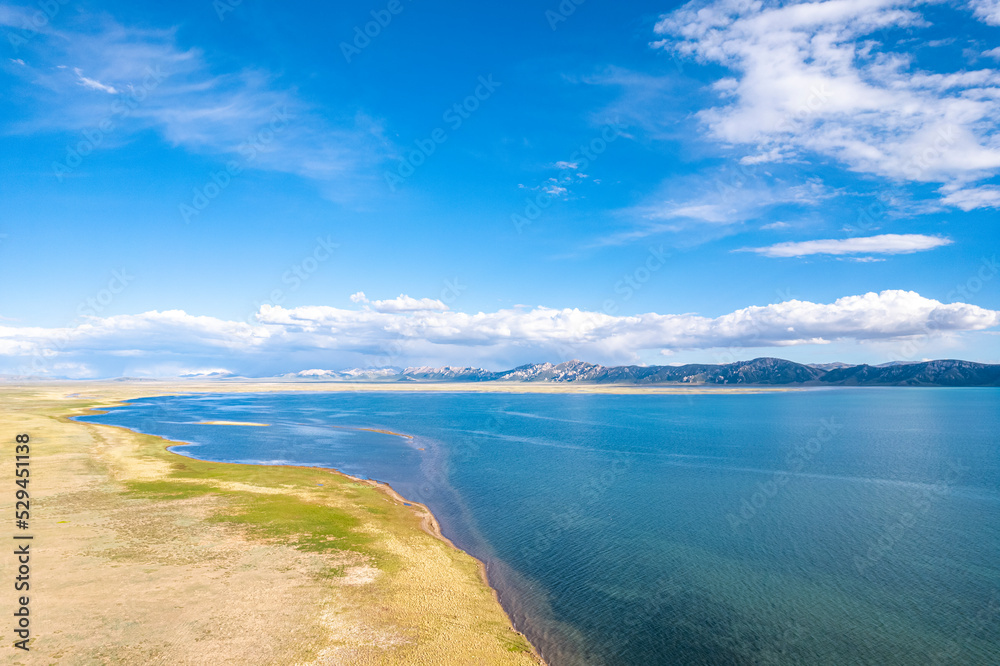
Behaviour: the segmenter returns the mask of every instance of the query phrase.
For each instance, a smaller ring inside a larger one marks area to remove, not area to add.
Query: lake
[[[998,664],[1000,651],[1000,389],[877,388],[703,395],[636,395],[378,392],[284,393],[173,396],[137,400],[85,421],[113,424],[191,444],[173,449],[184,455],[215,461],[323,466],[391,483],[403,496],[429,505],[454,543],[484,561],[505,608],[551,666],[593,664]],[[272,427],[196,425],[205,420],[265,422]],[[413,440],[357,428],[381,429],[412,435]]]

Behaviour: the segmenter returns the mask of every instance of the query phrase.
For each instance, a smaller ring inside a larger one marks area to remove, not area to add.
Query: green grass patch
[[[161,439],[143,435],[143,454],[170,463],[170,477],[161,480],[128,482],[126,486],[127,496],[152,500],[188,499],[213,494],[228,500],[210,521],[241,526],[251,538],[281,542],[309,552],[353,551],[369,557],[375,566],[387,573],[400,570],[401,563],[376,543],[377,538],[358,531],[370,516],[379,516],[379,526],[392,530],[414,520],[409,513],[396,510],[376,488],[333,473],[314,469],[259,465],[227,464],[184,458],[166,450]],[[225,482],[291,491],[277,495],[224,489]],[[329,506],[322,502],[324,496],[349,501],[348,506]],[[296,496],[297,491],[307,491],[318,501],[310,501]],[[345,575],[334,568],[328,576],[339,577]]]
[[[346,568],[343,564],[339,566],[327,568],[321,571],[319,575],[322,578],[343,578],[346,574]]]
[[[376,567],[386,572],[398,570],[399,566],[394,557],[373,545],[374,538],[357,530],[362,524],[361,519],[343,510],[314,503],[283,495],[263,495],[239,492],[225,495],[239,498],[229,513],[214,516],[209,520],[243,526],[252,537],[290,544],[301,550],[311,552],[330,552],[342,550],[350,550],[370,557]]]
[[[516,634],[511,634],[506,632],[497,636],[498,639],[507,651],[515,653],[527,653],[531,652],[531,647],[527,640],[521,636]]]
[[[164,480],[166,481],[159,481],[127,482],[126,487],[126,493],[127,497],[155,500],[186,499],[200,497],[215,491],[216,489],[205,485]]]
[[[347,549],[361,551],[370,542],[370,538],[352,529],[360,526],[360,520],[343,511],[281,495],[258,495],[251,493],[232,493],[245,496],[237,505],[234,513],[215,516],[214,521],[238,524],[247,527],[252,535],[267,539],[275,539],[296,544],[300,550],[315,551],[340,550]]]

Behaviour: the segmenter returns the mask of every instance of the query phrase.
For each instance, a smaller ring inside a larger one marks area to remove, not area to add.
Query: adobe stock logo
[[[269,122],[254,133],[248,136],[245,141],[238,146],[237,151],[241,159],[227,161],[224,168],[212,172],[201,186],[193,188],[190,201],[182,201],[177,207],[184,223],[188,224],[208,208],[208,206],[228,188],[236,178],[255,163],[259,155],[266,152],[268,148],[289,125],[291,116],[285,106],[275,110]]]
[[[22,20],[22,24],[17,30],[7,33],[7,38],[15,54],[44,28],[61,12],[63,6],[69,3],[69,0],[40,0],[35,4],[39,9]]]
[[[585,0],[562,0],[555,10],[547,10],[545,13],[545,18],[551,30],[554,31],[558,28],[559,24],[566,21],[570,16],[574,14],[577,8],[585,2]]]
[[[64,160],[52,162],[53,173],[60,183],[83,163],[86,157],[92,153],[130,117],[135,111],[167,77],[158,64],[155,68],[147,66],[142,83],[137,86],[129,86],[129,93],[120,95],[111,105],[110,113],[95,125],[82,131],[80,140],[67,146]]]
[[[122,293],[136,277],[128,273],[123,267],[121,270],[112,270],[112,276],[105,288],[100,289],[94,296],[89,297],[79,304],[77,311],[78,316],[85,317],[95,317],[102,313],[114,300],[116,296]]]

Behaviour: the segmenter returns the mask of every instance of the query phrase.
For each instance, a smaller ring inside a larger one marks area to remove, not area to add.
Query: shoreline
[[[369,486],[419,515],[421,528],[424,532],[455,550],[464,554],[475,561],[483,584],[489,588],[496,603],[503,611],[513,630],[525,640],[530,647],[533,656],[540,666],[548,666],[540,654],[524,633],[515,626],[514,619],[501,602],[498,590],[490,583],[486,563],[458,546],[443,534],[440,523],[434,514],[425,504],[407,499],[392,487],[390,483],[373,479],[357,477],[332,467],[323,467],[299,465],[256,463],[242,463],[194,458],[171,449],[180,446],[191,446],[190,442],[173,440],[157,435],[135,431],[125,426],[77,421],[75,417],[88,415],[86,412],[69,417],[64,417],[67,423],[81,424],[119,429],[135,434],[154,438],[163,442],[163,450],[172,455],[192,460],[222,465],[248,466],[310,470],[337,475],[353,482]],[[368,428],[349,428],[405,438],[412,440],[414,436],[389,430]],[[122,406],[129,400],[121,400],[116,403],[87,409],[91,414],[108,413],[106,408]],[[168,397],[163,395],[147,395],[141,397],[146,398]]]
[[[327,383],[223,381],[60,381],[12,382],[0,381],[0,396],[13,394],[26,396],[27,411],[37,415],[45,412],[34,408],[40,403],[51,404],[73,401],[79,404],[73,406],[65,405],[53,416],[63,425],[86,432],[103,430],[100,424],[77,421],[72,417],[101,413],[135,400],[183,395],[316,392],[321,393],[401,392],[449,393],[598,394],[654,395],[674,395],[678,396],[704,394],[725,395],[740,394],[747,395],[776,392],[791,392],[786,388],[670,387],[632,387],[587,385],[557,385],[493,384],[489,386],[447,383],[406,385]],[[486,563],[458,547],[442,533],[439,521],[425,504],[408,501],[389,484],[375,480],[361,479],[332,468],[265,464],[229,463],[198,459],[173,451],[170,447],[185,446],[191,443],[137,432],[122,426],[108,426],[107,430],[126,433],[138,442],[145,438],[154,439],[161,453],[169,457],[201,464],[246,469],[270,470],[278,473],[267,478],[261,487],[254,487],[253,492],[277,493],[272,479],[284,477],[280,472],[320,472],[371,489],[385,501],[404,506],[398,506],[420,524],[414,526],[426,536],[467,561],[474,569],[476,582],[502,619],[507,638],[502,637],[497,624],[483,625],[494,611],[483,609],[469,612],[464,608],[480,608],[467,593],[458,603],[432,610],[439,602],[415,604],[407,600],[402,607],[380,607],[402,617],[412,617],[415,607],[436,620],[432,624],[449,623],[446,628],[437,630],[447,632],[454,644],[440,645],[440,636],[432,647],[420,647],[419,654],[446,654],[449,658],[439,663],[454,662],[453,654],[471,653],[488,654],[488,658],[477,657],[473,662],[483,664],[520,663],[526,659],[531,663],[547,665],[537,648],[515,624],[514,607],[510,613],[501,600],[500,591],[491,584]],[[440,584],[441,591],[465,584],[457,569],[460,557],[449,557],[447,563],[417,562],[418,569],[437,568],[422,575],[424,579],[447,574]],[[234,483],[226,480],[241,475],[222,473],[215,480],[221,502],[234,492],[246,491],[252,487],[239,482]],[[141,466],[156,463],[151,458],[143,462],[137,459],[131,460],[126,455],[112,461],[112,465],[129,464]],[[347,647],[339,646],[337,650],[358,654],[371,652],[370,648],[356,645],[349,639]],[[306,494],[291,487],[288,491],[279,491],[293,502],[301,500]],[[382,571],[382,563],[372,560],[380,580],[396,581],[393,575]],[[384,663],[396,663],[391,656],[406,651],[389,647],[385,651]],[[380,602],[370,598],[358,606],[348,604],[348,610],[358,611]],[[511,654],[504,656],[498,654],[490,638],[497,638]],[[166,479],[163,484],[178,487],[177,481],[169,481],[178,475],[171,472],[156,478]],[[411,436],[399,432],[368,428],[386,434],[413,440]],[[293,534],[286,543],[288,549],[295,550],[300,540]],[[388,522],[380,518],[390,530],[400,530],[398,518]],[[411,631],[429,622],[412,620],[406,631]],[[82,437],[70,435],[71,440],[93,439],[93,436]],[[351,492],[337,489],[341,496],[356,496]],[[177,631],[177,627],[169,625],[164,629],[170,633]],[[310,607],[296,604],[295,613]],[[117,493],[119,499],[129,494],[120,489]],[[351,546],[346,546],[345,553],[356,554]],[[389,631],[384,624],[378,624],[379,631]],[[197,487],[188,484],[182,494]],[[133,452],[140,451],[135,445],[128,445]],[[321,535],[325,532],[321,526],[316,534]],[[128,581],[134,585],[140,576]],[[202,476],[199,483],[210,483]],[[238,635],[240,629],[234,628],[233,636]],[[192,477],[186,471],[179,476]],[[202,526],[205,519],[196,519]],[[412,663],[404,659],[401,663]]]
[[[31,635],[31,658],[8,646],[0,646],[12,663],[27,664],[40,656],[81,662],[209,664],[216,659],[252,663],[325,663],[545,665],[537,650],[513,624],[487,574],[485,564],[444,537],[439,521],[424,503],[409,501],[387,482],[359,478],[330,467],[219,462],[189,457],[171,448],[188,444],[114,425],[81,421],[76,418],[103,413],[137,399],[201,393],[186,385],[61,384],[0,385],[0,431],[31,434],[32,535],[44,547],[31,562],[41,575],[31,589],[46,607]],[[204,388],[222,394],[255,388],[212,385]],[[10,575],[8,560],[2,560],[0,575]],[[0,508],[13,509],[13,500],[0,499]]]

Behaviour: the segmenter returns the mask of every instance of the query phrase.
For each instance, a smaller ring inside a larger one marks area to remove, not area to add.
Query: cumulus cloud
[[[439,300],[427,298],[418,299],[402,294],[396,298],[384,300],[378,300],[371,303],[372,308],[379,312],[409,312],[438,311],[449,310],[448,306]]]
[[[989,25],[1000,26],[1000,0],[972,0],[969,4],[976,16]]]
[[[449,310],[448,306],[440,300],[427,298],[418,299],[402,294],[393,299],[370,301],[362,290],[350,296],[352,302],[364,305],[366,309],[370,309],[379,312],[396,313]]]
[[[884,234],[870,237],[859,237],[843,239],[827,239],[796,242],[784,242],[765,247],[753,248],[743,248],[736,251],[750,251],[770,257],[799,257],[811,255],[889,254],[906,254],[929,250],[951,244],[951,240],[943,237],[914,234]]]
[[[796,300],[742,309],[716,317],[693,314],[646,314],[622,316],[576,309],[518,308],[471,314],[447,310],[432,299],[401,298],[375,302],[357,311],[320,305],[291,308],[262,305],[253,324],[193,316],[178,310],[89,319],[78,326],[56,329],[0,326],[0,366],[6,373],[59,375],[58,368],[76,364],[96,375],[191,372],[190,368],[223,368],[244,375],[278,374],[313,367],[412,365],[439,362],[505,367],[514,360],[580,358],[607,363],[637,361],[639,353],[731,347],[777,347],[848,340],[881,341],[988,329],[1000,325],[1000,313],[965,303],[945,304],[909,291],[885,291],[841,298],[829,304]]]
[[[729,72],[712,87],[720,103],[698,114],[712,138],[726,145],[750,147],[755,152],[742,160],[748,164],[799,159],[813,155],[836,159],[851,169],[899,180],[938,183],[957,189],[1000,172],[1000,106],[1000,73],[995,69],[930,72],[917,67],[911,54],[895,52],[879,41],[878,31],[900,28],[917,31],[928,25],[919,4],[902,0],[832,0],[783,4],[748,0],[695,1],[661,18],[654,29],[662,38],[653,45],[703,63],[724,66]],[[997,18],[997,0],[974,0],[972,6],[978,19],[991,23]]]

